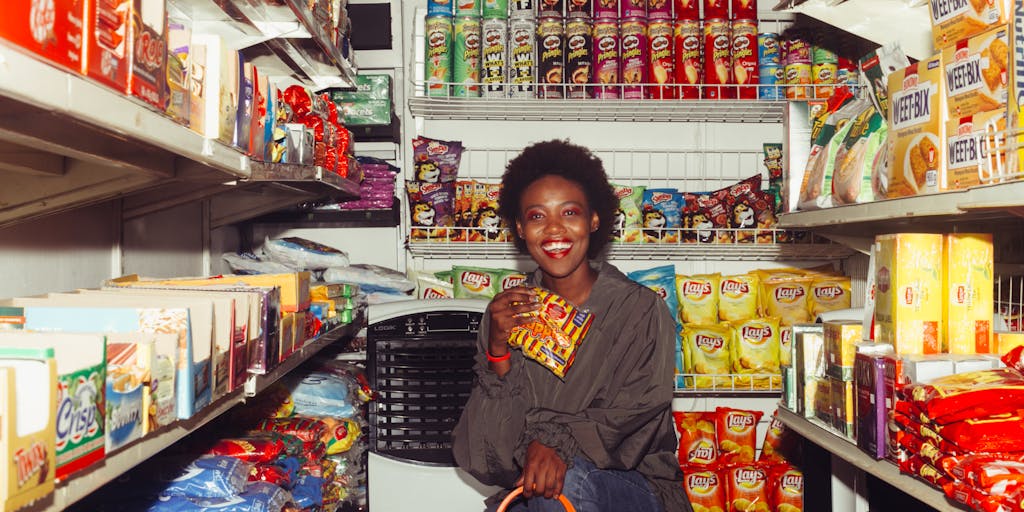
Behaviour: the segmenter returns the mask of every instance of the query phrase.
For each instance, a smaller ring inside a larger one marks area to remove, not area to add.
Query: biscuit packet
[[[761,389],[769,389],[774,380],[781,384],[779,355],[780,337],[779,318],[767,317],[732,323],[735,333],[731,351],[732,367],[733,373],[738,374],[734,378],[738,387]],[[749,377],[742,374],[770,374],[770,376]]]
[[[736,409],[725,407],[717,407],[715,413],[719,455],[720,461],[724,463],[732,463],[745,464],[753,462],[756,449],[757,425],[763,413],[759,411]]]
[[[679,437],[678,458],[681,466],[708,466],[716,463],[718,458],[714,413],[709,411],[697,412],[690,412],[674,411],[673,415]]]
[[[680,318],[684,323],[705,324],[713,324],[717,322],[720,316],[719,307],[719,294],[721,278],[719,273],[687,276],[683,275],[675,275],[675,286],[680,306]]]
[[[558,377],[564,379],[574,361],[577,350],[582,343],[593,321],[592,314],[575,306],[562,297],[542,288],[534,288],[540,301],[540,308],[530,314],[536,318],[532,322],[513,328],[509,340],[509,345],[514,348],[520,348],[525,356],[538,362],[550,370]]]
[[[758,316],[758,301],[760,281],[757,275],[753,273],[746,274],[722,276],[720,281],[718,303],[718,318],[723,321],[745,321]]]
[[[613,185],[614,192],[619,201],[613,224],[612,238],[613,242],[628,243],[636,243],[643,242],[643,237],[641,231],[641,208],[645,186],[635,186]]]
[[[733,330],[730,326],[722,324],[703,325],[693,324],[685,324],[683,330],[683,342],[684,362],[686,373],[691,375],[684,377],[684,383],[687,388],[728,388],[732,384],[730,376],[731,368],[730,348],[733,341]]]

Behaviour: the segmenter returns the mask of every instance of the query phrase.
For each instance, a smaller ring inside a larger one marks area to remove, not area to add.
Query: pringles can
[[[620,99],[620,89],[621,75],[620,71],[621,59],[618,20],[614,18],[595,19],[592,35],[593,33],[594,68],[593,81],[596,85],[594,92],[594,97],[604,99]]]
[[[676,20],[691,20],[700,21],[700,16],[699,12],[700,6],[700,0],[673,0],[673,4],[674,16]]]
[[[731,14],[731,19],[738,20],[742,19],[757,20],[757,0],[730,0]]]
[[[780,100],[784,99],[782,88],[779,84],[785,84],[784,66],[775,65],[764,65],[759,67],[759,75],[758,98],[762,100]]]
[[[509,76],[511,84],[510,96],[516,98],[531,98],[535,96],[534,85],[537,81],[536,74],[536,48],[535,44],[536,24],[533,18],[513,18],[509,24]]]
[[[456,0],[454,14],[456,17],[461,16],[467,16],[480,17],[482,13],[482,0]]]
[[[454,19],[454,38],[452,56],[453,80],[452,97],[476,97],[480,95],[481,22],[479,18],[469,17],[459,17]]]
[[[857,86],[859,78],[856,63],[846,58],[840,57],[838,61],[836,80],[836,85],[838,86],[845,85],[849,87]]]
[[[728,11],[729,5],[729,0],[702,0],[703,12],[703,18],[705,22],[715,20],[729,20],[729,15]]]
[[[647,14],[647,4],[648,0],[620,0],[620,22],[626,21],[627,19],[634,18],[646,18]]]
[[[535,0],[537,10],[536,14],[538,18],[553,17],[560,17],[564,16],[564,7],[563,0]]]
[[[540,98],[564,98],[563,85],[565,37],[562,17],[545,17],[538,20],[536,45],[538,54],[538,72],[539,84],[537,94]]]
[[[647,0],[647,15],[649,20],[662,19],[672,20],[672,0]]]
[[[566,81],[568,85],[568,98],[590,98],[593,64],[592,23],[589,18],[571,18],[566,21],[565,29],[566,47]]]
[[[427,5],[427,16],[452,16],[453,10],[452,0],[428,0]]]
[[[425,21],[425,64],[424,75],[426,79],[426,88],[425,95],[433,97],[448,97],[452,73],[452,49],[453,23],[452,16],[428,16]]]
[[[619,16],[620,0],[593,0],[593,16],[595,20],[602,19],[613,19],[617,21]]]
[[[509,9],[508,0],[483,0],[483,6],[482,10],[484,19],[485,18],[507,19],[509,15]]]
[[[811,50],[811,81],[813,88],[815,98],[824,99],[831,97],[836,83],[836,77],[838,69],[838,56],[830,50],[817,46],[813,46]]]
[[[703,32],[704,42],[704,80],[703,97],[709,99],[717,99],[730,98],[734,96],[731,86],[733,79],[731,69],[731,30],[729,22],[724,19],[709,19],[704,22]]]
[[[508,36],[506,19],[489,18],[484,20],[482,24],[481,65],[481,73],[483,85],[483,97],[506,97],[507,69],[507,52]]]
[[[758,34],[758,64],[764,66],[777,66],[782,64],[781,59],[781,49],[777,33],[766,32]]]
[[[695,20],[677,20],[674,25],[674,69],[676,76],[676,83],[679,90],[678,97],[682,99],[696,99],[700,98],[702,66],[701,60],[702,34],[699,21]]]
[[[534,7],[534,0],[509,0],[509,16],[512,18],[522,18],[527,17],[531,18],[535,16]]]
[[[731,66],[738,99],[757,99],[757,85],[759,81],[757,47],[757,20],[740,19],[732,22]]]
[[[648,25],[648,33],[650,64],[650,80],[652,84],[649,96],[653,99],[678,99],[678,88],[674,87],[675,79],[675,62],[673,58],[674,35],[673,30],[673,19],[650,19]]]
[[[809,89],[811,82],[811,63],[810,46],[804,41],[797,39],[792,39],[785,42],[785,65],[786,99],[806,99],[810,98]]]
[[[622,99],[643,99],[649,94],[644,90],[649,82],[648,68],[649,56],[649,45],[647,37],[647,21],[639,17],[620,20],[621,53],[622,57],[621,71],[623,82]]]
[[[592,16],[592,0],[566,0],[566,6],[567,16],[571,18],[574,17],[584,17],[588,18]]]

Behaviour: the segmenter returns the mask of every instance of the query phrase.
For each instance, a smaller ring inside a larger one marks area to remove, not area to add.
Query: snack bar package
[[[463,148],[462,143],[457,141],[447,141],[432,139],[424,137],[418,137],[413,140],[414,162],[414,176],[412,181],[424,183],[454,182],[460,165]]]
[[[685,372],[698,375],[685,378],[686,387],[706,388],[717,387],[727,387],[731,385],[731,379],[727,376],[723,376],[731,373],[730,347],[733,342],[733,329],[725,325],[714,324],[710,325],[685,324],[683,330],[683,339],[682,344]]]
[[[721,278],[719,273],[687,276],[680,275],[675,276],[675,287],[679,300],[680,307],[679,312],[682,322],[708,325],[716,323],[720,317],[719,303],[720,299],[719,294]]]
[[[678,456],[681,466],[695,465],[700,466],[708,466],[716,463],[718,459],[718,452],[715,428],[715,413],[709,411],[697,412],[686,412],[674,411],[673,415],[677,431],[680,437],[679,441]]]
[[[625,243],[636,243],[644,241],[641,231],[641,207],[645,186],[635,186],[613,185],[615,194],[619,201],[618,208],[616,209],[612,237],[613,241]]]
[[[717,407],[715,413],[719,455],[721,461],[727,463],[748,463],[753,462],[756,449],[757,425],[763,413],[759,411],[735,409],[726,407]]]
[[[527,324],[513,328],[509,340],[510,346],[521,349],[525,356],[545,366],[557,376],[564,379],[574,360],[577,349],[583,342],[593,320],[593,315],[578,308],[560,296],[542,288],[535,288],[541,303],[540,309],[533,313],[535,320]]]
[[[718,301],[718,318],[723,321],[745,321],[758,316],[759,280],[756,274],[749,273],[738,275],[722,276],[720,281]]]

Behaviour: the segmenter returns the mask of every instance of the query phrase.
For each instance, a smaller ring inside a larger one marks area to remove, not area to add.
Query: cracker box
[[[165,104],[165,96],[167,88],[166,55],[167,45],[165,0],[133,0],[131,18],[131,42],[129,56],[131,72],[129,76],[129,87],[130,93],[157,108],[163,108]]]
[[[855,402],[854,399],[854,382],[835,379],[829,377],[830,403],[832,409],[831,422],[832,427],[848,438],[853,440],[853,430]]]
[[[889,110],[888,123],[896,157],[891,166],[886,191],[887,197],[902,197],[939,191],[939,172],[945,165],[945,134],[947,114],[945,103],[945,74],[943,70],[941,56],[935,56],[894,72],[888,76]]]
[[[936,49],[944,49],[972,36],[986,31],[995,26],[1007,23],[1009,19],[1009,2],[1005,0],[931,0],[929,12],[931,16],[933,41]]]
[[[151,377],[153,347],[152,339],[146,338],[140,333],[110,333],[108,337],[107,352],[107,372],[105,384],[106,408],[104,415],[105,425],[105,449],[108,454],[120,449],[145,435],[144,392]]]
[[[935,354],[941,351],[944,334],[942,319],[942,260],[943,236],[939,234],[902,233],[881,235],[875,238],[878,245],[876,268],[876,301],[875,306],[876,342],[891,344],[898,354]]]
[[[1007,125],[1005,109],[980,112],[963,117],[951,118],[947,123],[947,166],[940,176],[940,187],[947,190],[962,189],[994,181],[994,171],[1009,166],[1006,151],[987,151],[996,145],[995,133],[1005,130]],[[1011,153],[1010,162],[1016,160]],[[978,166],[984,164],[980,172]]]
[[[826,362],[826,374],[835,379],[845,381],[853,380],[853,369],[856,344],[862,341],[862,321],[856,320],[824,321],[824,347]]]
[[[31,2],[5,2],[4,13],[0,18],[0,37],[56,64],[76,72],[80,71],[82,67],[84,31],[83,24],[88,0],[53,0],[47,4],[51,10],[50,16],[43,18],[39,24],[39,17],[33,17],[32,12],[39,7]]]
[[[971,233],[953,233],[945,235],[943,272],[945,294],[944,307],[944,320],[948,352],[956,354],[993,353],[995,348],[992,338],[994,271],[993,243],[991,234]]]
[[[1004,109],[1007,101],[1007,86],[1010,51],[1008,44],[1008,26],[1002,26],[957,42],[942,50],[942,60],[946,76],[947,106],[948,115],[950,119],[971,115],[977,112]]]
[[[854,370],[856,393],[856,420],[854,424],[854,437],[859,447],[874,458],[880,460],[886,457],[886,435],[887,421],[885,381],[885,356],[880,354],[856,353],[854,364]]]
[[[84,25],[85,55],[83,61],[82,73],[99,82],[127,94],[130,69],[131,37],[131,0],[88,0],[88,10]]]
[[[35,349],[53,348],[57,372],[56,415],[56,470],[55,477],[58,481],[103,459],[104,455],[105,382],[106,376],[106,338],[101,334],[42,333],[15,330],[0,333],[0,350],[7,348]]]
[[[244,275],[223,275],[207,278],[189,278],[162,280],[155,280],[141,279],[137,276],[127,276],[110,281],[110,284],[117,286],[138,286],[151,287],[155,285],[170,285],[191,287],[198,286],[223,285],[241,285],[261,287],[266,286],[280,287],[280,306],[282,311],[289,312],[303,311],[309,308],[310,296],[310,272],[304,271],[293,273]]]
[[[7,348],[0,350],[0,410],[5,411],[0,421],[0,453],[4,458],[4,463],[0,465],[0,501],[5,512],[12,512],[53,493],[56,463],[55,452],[57,373],[53,350],[48,348],[28,349]]]

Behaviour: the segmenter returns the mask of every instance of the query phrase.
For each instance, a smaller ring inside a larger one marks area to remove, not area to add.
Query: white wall
[[[203,257],[203,211],[201,202],[194,202],[128,221],[124,224],[123,242],[124,274],[137,274],[147,277],[173,277],[206,275]]]

